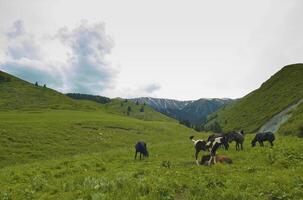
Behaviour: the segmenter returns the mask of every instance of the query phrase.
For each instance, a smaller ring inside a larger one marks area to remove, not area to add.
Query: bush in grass
[[[35,176],[32,180],[31,183],[31,187],[33,191],[38,192],[43,190],[46,185],[47,187],[47,182],[46,178],[40,175],[37,175],[39,176]]]
[[[141,180],[137,181],[137,184],[136,189],[137,187],[140,195],[141,196],[145,196],[150,194],[151,190],[151,186],[150,186],[148,181],[146,180],[148,179],[142,178],[144,179],[139,179]]]
[[[171,168],[171,166],[172,166],[170,161],[162,161],[161,166],[165,168]]]
[[[174,196],[174,191],[172,190],[173,189],[165,186],[157,186],[156,191],[155,191],[157,195],[158,193],[158,198],[156,199],[167,200],[173,200],[175,195]]]
[[[144,170],[139,170],[133,173],[135,174],[131,175],[135,178],[139,178],[143,177],[146,173],[146,171]]]
[[[1,192],[0,190],[0,199],[5,200],[12,200],[13,199],[10,194],[6,192]]]

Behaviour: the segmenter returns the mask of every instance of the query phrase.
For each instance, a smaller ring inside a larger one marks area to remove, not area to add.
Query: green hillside
[[[148,105],[142,104],[137,104],[133,102],[132,101],[119,99],[118,98],[116,99],[112,99],[110,103],[106,104],[103,105],[104,110],[109,113],[111,114],[115,114],[122,115],[134,118],[150,121],[166,121],[175,122],[177,121],[167,116],[156,111]],[[131,111],[128,110],[130,109]]]
[[[74,109],[95,110],[98,106],[91,103],[84,102],[84,101],[80,103],[54,90],[41,86],[35,86],[35,85],[15,77],[4,72],[0,71],[0,110],[26,110],[49,109]]]
[[[286,66],[268,80],[258,89],[252,92],[233,104],[222,109],[210,116],[206,127],[210,127],[213,123],[218,122],[224,131],[237,130],[243,129],[247,132],[253,132],[258,130],[261,126],[275,115],[292,104],[294,104],[303,98],[303,64],[295,64]]]
[[[25,81],[1,71],[0,72],[0,110],[38,111],[45,110],[71,110],[94,111],[105,112],[146,120],[174,121],[174,120],[154,110],[146,105],[138,105],[132,102],[128,102],[124,103],[125,100],[115,99],[106,104],[100,104],[92,100],[75,100],[54,90],[41,86],[36,86],[36,85]],[[128,107],[131,107],[131,111],[127,114]],[[145,108],[140,111],[142,106]]]
[[[279,133],[286,135],[296,135],[300,137],[303,137],[303,104],[302,104],[293,112],[291,117],[288,121],[288,122],[282,125],[279,130]]]

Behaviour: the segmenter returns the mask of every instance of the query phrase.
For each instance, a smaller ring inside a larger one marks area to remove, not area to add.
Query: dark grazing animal
[[[225,146],[225,149],[227,147],[228,143],[228,141],[226,137],[219,137],[215,138],[213,142],[209,141],[206,145],[206,147],[210,147],[210,158],[208,162],[208,165],[210,165],[213,160],[214,164],[216,163],[216,158],[215,160],[216,153],[219,147],[223,145]]]
[[[271,145],[272,146],[273,146],[273,142],[275,139],[275,135],[271,132],[266,132],[262,133],[257,133],[252,141],[251,140],[252,147],[255,147],[256,146],[256,142],[257,142],[261,145],[259,146],[264,146],[263,142],[266,141],[268,141]]]
[[[207,145],[206,147],[207,142],[203,140],[196,140],[192,139],[194,138],[194,136],[190,136],[190,138],[188,138],[194,142],[194,146],[196,151],[195,154],[196,164],[199,165],[198,159],[198,155],[200,151],[207,151]]]
[[[137,154],[139,151],[140,155],[140,159],[141,161],[141,156],[143,153],[143,157],[148,157],[149,155],[148,151],[147,150],[147,146],[145,142],[141,141],[139,142],[135,145],[135,151],[136,149],[135,154],[135,159],[137,158]]]
[[[223,146],[227,151],[229,147],[228,140],[228,134],[222,133],[216,133],[211,135],[210,135],[207,140],[209,142],[213,143],[216,138],[222,137],[224,141],[225,141],[227,142],[223,142],[222,141],[221,146]]]
[[[222,163],[232,164],[233,163],[232,159],[227,156],[221,155],[216,155],[215,158],[216,164],[217,162]],[[200,165],[208,165],[208,161],[210,160],[210,155],[206,155],[204,156],[203,156],[200,163],[202,164]]]
[[[239,132],[233,131],[227,134],[227,135],[229,143],[235,141],[236,143],[236,150],[241,150],[239,149],[243,150],[244,134],[244,132],[243,131]]]

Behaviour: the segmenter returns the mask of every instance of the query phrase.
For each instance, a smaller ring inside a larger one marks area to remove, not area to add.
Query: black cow
[[[264,146],[263,142],[266,141],[268,141],[271,145],[272,146],[273,146],[273,142],[275,139],[275,135],[271,132],[266,132],[262,133],[257,133],[252,141],[251,140],[252,147],[255,147],[256,146],[256,142],[257,142],[261,145],[259,146]]]
[[[135,145],[135,151],[136,149],[135,154],[135,159],[137,158],[137,154],[139,151],[140,155],[140,159],[141,161],[141,156],[143,153],[143,157],[148,157],[149,155],[148,151],[147,150],[147,146],[145,142],[141,141],[139,142]]]

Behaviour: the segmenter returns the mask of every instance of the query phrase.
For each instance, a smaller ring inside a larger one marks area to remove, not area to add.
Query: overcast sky
[[[126,97],[149,96],[185,100],[203,98],[222,97],[239,98],[256,89],[266,80],[285,65],[303,61],[303,0],[215,0],[211,1],[193,0],[180,1],[176,0],[112,0],[108,1],[98,0],[0,0],[0,69],[32,82],[38,81],[62,92],[76,92],[96,94],[112,97]]]

